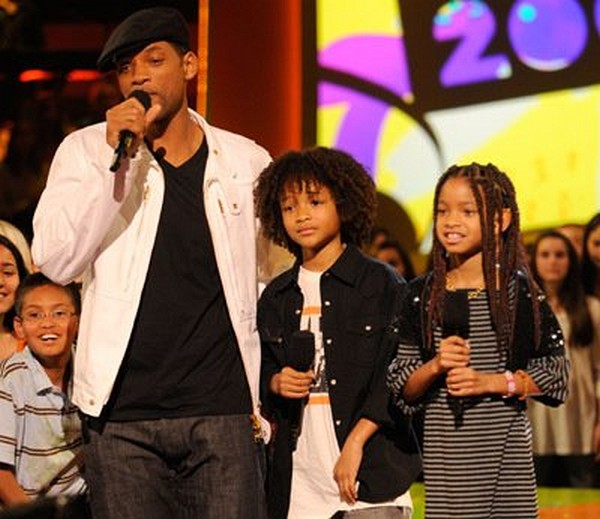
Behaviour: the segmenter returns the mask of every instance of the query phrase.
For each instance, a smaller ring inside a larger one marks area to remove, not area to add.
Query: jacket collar
[[[353,286],[355,285],[365,263],[365,258],[359,249],[354,244],[348,244],[340,256],[336,261],[326,272],[331,274],[347,284]],[[272,281],[273,289],[278,292],[286,289],[292,284],[296,284],[300,267],[302,263],[298,258],[293,267],[282,274]]]

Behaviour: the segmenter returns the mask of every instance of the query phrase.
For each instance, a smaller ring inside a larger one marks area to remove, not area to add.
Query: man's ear
[[[198,59],[195,53],[191,51],[189,51],[184,54],[183,59],[184,72],[186,80],[191,80],[197,75],[198,71]]]
[[[502,211],[502,223],[501,228],[502,232],[506,231],[510,225],[512,221],[512,213],[510,209],[506,208],[505,207]]]

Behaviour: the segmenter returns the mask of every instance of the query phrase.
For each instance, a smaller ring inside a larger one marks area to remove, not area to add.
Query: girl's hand
[[[469,367],[456,367],[447,372],[446,383],[449,394],[456,397],[461,397],[476,396],[490,393],[489,375],[484,373],[479,372]]]
[[[363,455],[363,448],[355,442],[346,442],[343,448],[334,468],[334,479],[337,483],[340,497],[343,501],[350,504],[354,504],[358,499],[356,479]]]
[[[272,377],[269,386],[271,391],[276,394],[286,398],[299,399],[308,396],[310,388],[314,381],[314,375],[312,371],[300,372],[288,366],[286,366],[278,373]]]
[[[445,373],[454,368],[463,367],[468,367],[470,360],[470,349],[468,341],[458,336],[449,336],[449,337],[442,339],[439,345],[437,354],[435,358],[439,374]]]

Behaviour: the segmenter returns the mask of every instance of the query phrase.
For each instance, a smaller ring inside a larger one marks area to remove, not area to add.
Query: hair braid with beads
[[[509,359],[514,358],[513,343],[513,334],[516,305],[509,302],[509,285],[513,276],[518,269],[526,274],[527,282],[532,293],[537,293],[537,288],[530,273],[520,235],[520,217],[514,187],[508,176],[492,164],[482,165],[473,163],[465,166],[452,166],[439,178],[435,191],[433,208],[434,230],[436,226],[438,200],[442,187],[450,178],[464,178],[469,182],[476,202],[481,224],[483,271],[492,320],[499,347],[508,351]],[[433,260],[433,277],[427,322],[428,350],[433,349],[432,332],[433,328],[441,323],[444,311],[444,296],[446,288],[446,277],[451,261],[434,231],[432,252]],[[537,298],[533,297],[535,328],[535,344],[539,343],[539,307]],[[500,229],[504,210],[510,211],[511,220],[505,232]]]

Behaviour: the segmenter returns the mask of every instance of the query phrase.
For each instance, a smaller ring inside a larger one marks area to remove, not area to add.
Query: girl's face
[[[0,316],[5,314],[13,307],[15,300],[15,293],[20,281],[16,261],[12,253],[4,246],[0,244]]]
[[[588,253],[591,260],[597,268],[600,268],[600,226],[598,226],[593,230],[592,230],[588,236],[587,241],[585,245]]]
[[[435,229],[436,235],[446,251],[450,254],[467,257],[480,253],[482,245],[482,235],[480,218],[477,203],[468,180],[463,177],[454,177],[447,180],[441,188],[436,209]]]
[[[538,274],[544,283],[560,283],[566,278],[570,266],[568,250],[566,245],[562,239],[554,237],[546,237],[539,242],[536,251],[535,258],[535,264]]]

